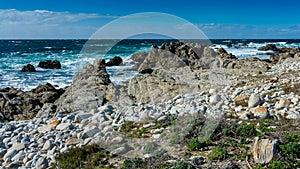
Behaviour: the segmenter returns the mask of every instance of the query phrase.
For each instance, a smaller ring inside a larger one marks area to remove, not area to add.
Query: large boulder
[[[55,89],[50,83],[44,85],[40,85],[36,88],[30,91],[22,91],[18,89],[12,88],[10,88],[0,89],[0,122],[7,121],[28,119],[34,117],[40,110],[43,106],[44,104],[51,103],[55,102],[60,96],[64,91],[63,89]]]
[[[70,87],[66,91],[55,103],[57,106],[57,113],[69,113],[78,111],[82,111],[89,112],[90,110],[94,110],[103,105],[107,102],[112,99],[114,90],[113,84],[110,82],[109,75],[106,70],[105,64],[105,60],[101,59],[96,59],[92,64],[86,65],[83,69],[81,73],[75,75],[72,83]]]
[[[123,61],[121,57],[117,56],[109,60],[106,64],[106,66],[119,66],[122,62]]]
[[[34,66],[30,64],[28,64],[22,68],[21,72],[36,72],[36,70]]]
[[[149,74],[140,74],[131,79],[128,84],[128,95],[135,99],[136,102],[151,103],[160,103],[164,100],[169,100],[173,98],[178,95],[182,95],[188,93],[198,92],[199,89],[197,83],[199,82],[195,79],[195,75],[188,66],[183,67],[166,69],[155,69]]]
[[[40,67],[46,69],[61,69],[61,64],[60,62],[56,60],[52,61],[50,60],[46,60],[48,61],[43,61],[39,62],[38,67]]]

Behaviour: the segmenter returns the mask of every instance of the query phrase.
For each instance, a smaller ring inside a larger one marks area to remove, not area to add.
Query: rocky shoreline
[[[0,89],[0,168],[74,168],[78,164],[69,160],[70,164],[64,162],[68,157],[62,155],[75,151],[79,152],[90,146],[97,145],[103,149],[94,152],[90,151],[85,156],[95,153],[99,155],[98,159],[94,157],[90,159],[81,159],[82,165],[89,169],[88,164],[93,158],[98,160],[97,167],[116,168],[189,168],[246,168],[255,167],[270,168],[274,165],[295,165],[288,168],[300,167],[299,160],[299,132],[300,106],[299,102],[300,88],[300,53],[299,48],[279,49],[269,45],[259,50],[274,50],[275,52],[268,61],[256,58],[238,59],[233,55],[221,48],[215,51],[209,46],[190,43],[175,42],[168,44],[164,44],[159,48],[153,46],[150,52],[134,54],[131,58],[135,64],[134,69],[140,73],[128,81],[127,86],[117,86],[112,83],[106,70],[107,63],[101,59],[96,59],[92,65],[85,66],[80,74],[75,75],[71,86],[65,89],[56,89],[51,84],[41,85],[31,91],[25,92],[12,88]],[[288,151],[282,147],[289,145],[288,141],[293,142],[293,151]],[[291,141],[286,138],[287,133],[295,138]],[[291,159],[286,155],[291,153],[295,154]],[[106,156],[101,155],[101,159],[99,153],[105,151]],[[120,65],[120,58],[115,61]],[[275,152],[274,147],[280,150]]]

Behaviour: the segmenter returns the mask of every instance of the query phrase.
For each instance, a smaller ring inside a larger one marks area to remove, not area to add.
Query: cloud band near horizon
[[[93,33],[106,24],[121,16],[81,13],[58,12],[42,10],[24,11],[13,9],[0,9],[0,39],[88,39]],[[224,24],[210,23],[206,24],[194,23],[197,27],[205,33],[209,39],[300,39],[300,25],[271,25],[267,26],[257,25],[233,24]]]

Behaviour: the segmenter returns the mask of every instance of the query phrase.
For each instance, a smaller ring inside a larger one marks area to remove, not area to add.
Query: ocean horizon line
[[[4,38],[1,39],[0,37],[0,40],[6,40],[4,41],[15,40],[176,40],[178,39],[166,38],[137,38],[119,39],[95,39],[77,38],[20,38],[16,39]],[[182,40],[300,40],[300,38],[285,38],[287,39],[279,38],[269,38],[271,39],[265,38],[230,38],[213,38],[209,39],[179,39]]]

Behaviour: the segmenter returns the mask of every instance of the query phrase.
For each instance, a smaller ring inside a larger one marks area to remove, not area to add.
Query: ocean
[[[98,41],[76,40],[0,40],[0,88],[13,87],[23,90],[29,90],[34,88],[39,84],[51,83],[57,87],[64,87],[70,85],[74,74],[80,71],[83,65],[90,63],[96,58],[100,58],[109,59],[115,56],[119,56],[123,58],[125,65],[118,67],[112,67],[108,68],[108,71],[111,75],[112,81],[117,84],[122,84],[122,81],[133,76],[137,72],[122,73],[122,69],[128,69],[131,65],[127,64],[131,55],[138,52],[149,52],[151,46],[155,45],[159,46],[163,43],[167,43],[173,40],[153,39],[144,40],[140,39],[138,40],[124,40],[119,42],[115,40]],[[260,47],[270,43],[274,44],[278,47],[300,47],[300,40],[294,40],[290,39],[286,40],[282,39],[274,40],[257,40],[253,39],[249,40],[235,39],[219,39],[215,40],[211,40],[212,46],[214,48],[222,47],[226,50],[239,58],[255,57],[262,58],[268,58],[271,51],[258,51],[257,49]],[[38,63],[47,60],[56,60],[60,61],[62,65],[62,69],[44,69],[37,67]],[[27,73],[29,72],[20,72],[23,66],[28,64],[33,64],[38,72]]]

